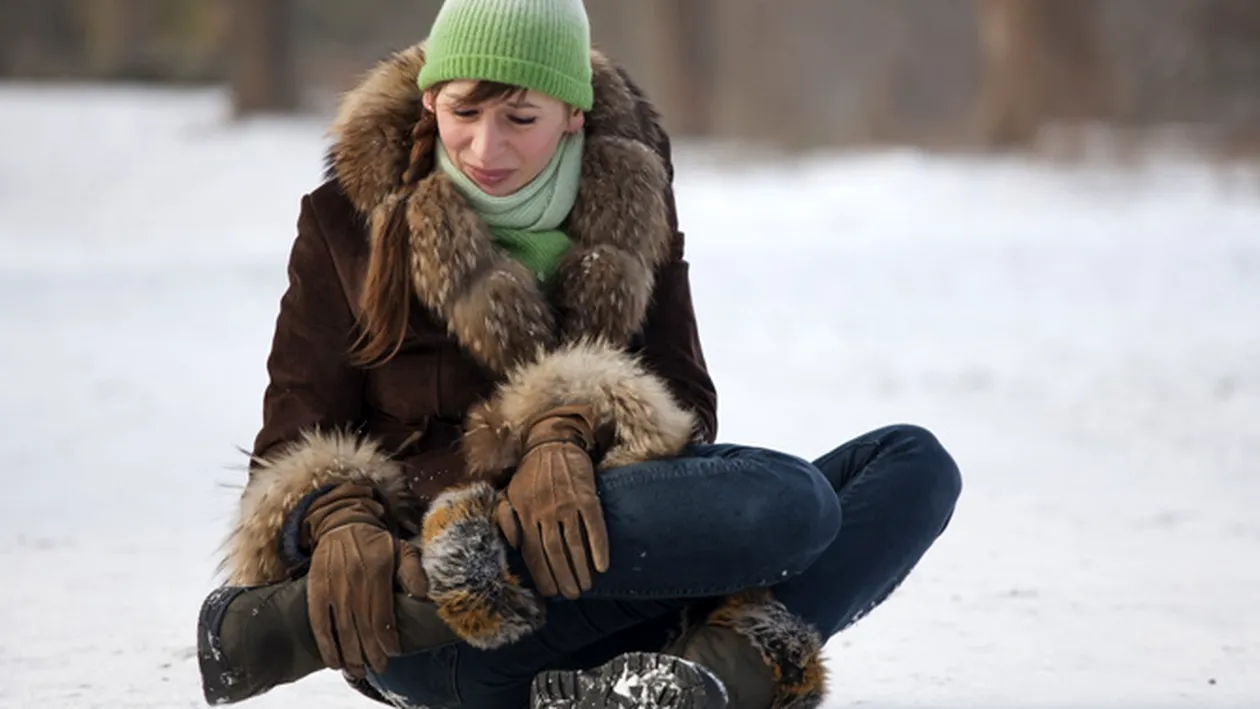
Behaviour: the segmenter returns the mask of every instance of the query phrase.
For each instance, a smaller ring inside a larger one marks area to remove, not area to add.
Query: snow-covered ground
[[[792,164],[724,162],[682,149],[678,166],[678,192],[707,354],[721,393],[721,436],[815,455],[867,429],[900,420],[928,425],[950,446],[965,472],[965,491],[951,528],[893,600],[829,645],[834,691],[829,707],[1260,707],[1260,193],[1190,164],[1160,160],[1139,173],[887,153],[813,158]],[[243,475],[237,446],[248,446],[258,423],[265,359],[300,195],[320,180],[323,123],[313,120],[227,125],[218,94],[0,85],[0,483],[0,708],[201,707],[193,645],[195,620]],[[257,708],[366,706],[329,672],[250,703]]]

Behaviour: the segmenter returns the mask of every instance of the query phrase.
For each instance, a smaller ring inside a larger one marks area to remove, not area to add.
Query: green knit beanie
[[[416,82],[422,91],[438,82],[453,80],[483,80],[503,83],[539,91],[583,110],[590,110],[593,104],[589,22],[582,0],[445,0],[436,18],[425,46],[425,63]]]

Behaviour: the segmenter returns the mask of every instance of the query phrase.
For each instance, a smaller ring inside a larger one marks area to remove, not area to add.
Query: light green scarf
[[[567,217],[576,200],[581,169],[581,160],[584,137],[580,132],[562,136],[555,154],[543,171],[531,182],[513,194],[500,197],[487,194],[454,165],[439,139],[436,148],[437,167],[451,179],[459,192],[487,225],[494,243],[522,263],[542,282],[549,280],[554,273],[559,260],[572,244],[567,234],[557,229]]]

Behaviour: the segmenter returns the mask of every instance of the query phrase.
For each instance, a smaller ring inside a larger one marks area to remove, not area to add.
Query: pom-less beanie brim
[[[463,80],[491,81],[538,91],[586,111],[593,107],[593,90],[591,76],[589,22],[581,0],[445,0],[425,43],[426,62],[417,80],[420,89],[425,90],[440,82]]]

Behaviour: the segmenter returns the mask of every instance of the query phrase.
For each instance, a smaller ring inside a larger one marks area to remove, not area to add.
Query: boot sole
[[[678,657],[653,653],[626,653],[599,667],[588,670],[551,670],[540,673],[531,685],[531,709],[723,709],[726,705],[725,697],[716,679],[697,665]]]
[[[244,679],[227,665],[219,635],[219,629],[227,609],[234,600],[249,589],[241,587],[225,587],[212,592],[203,603],[198,619],[197,642],[198,663],[201,675],[203,694],[208,704],[213,705],[229,704],[241,699],[233,690],[239,688]]]

